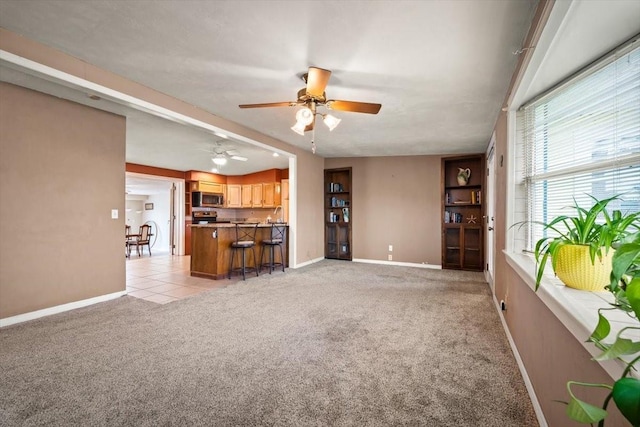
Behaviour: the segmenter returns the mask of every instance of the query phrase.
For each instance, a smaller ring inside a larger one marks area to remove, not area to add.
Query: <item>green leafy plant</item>
[[[617,248],[612,259],[611,283],[606,288],[614,295],[614,301],[610,307],[598,309],[599,322],[588,340],[603,352],[593,359],[599,361],[617,359],[626,364],[622,374],[613,384],[597,384],[569,381],[567,387],[570,397],[567,407],[567,416],[576,421],[589,424],[598,423],[599,427],[603,427],[607,414],[607,407],[612,400],[626,419],[635,427],[640,426],[640,380],[629,375],[636,370],[635,366],[640,360],[640,342],[629,338],[629,331],[640,331],[640,232],[627,237]],[[600,407],[583,401],[575,397],[572,386],[597,387],[607,389],[609,393]],[[603,342],[611,334],[611,324],[603,313],[609,310],[620,310],[627,314],[635,325],[622,328],[616,335],[612,343]]]
[[[602,248],[608,251],[610,247],[622,239],[634,229],[640,230],[640,213],[636,212],[623,215],[620,210],[614,210],[611,214],[607,210],[607,206],[610,202],[620,198],[616,196],[601,200],[597,200],[594,196],[590,196],[595,203],[588,209],[581,207],[575,201],[572,207],[577,213],[573,216],[561,215],[554,218],[548,223],[536,221],[532,222],[541,225],[544,229],[553,230],[557,235],[542,238],[537,241],[534,250],[536,262],[536,292],[540,284],[547,261],[551,257],[553,271],[556,272],[557,254],[562,246],[571,244],[588,246],[592,264],[597,256],[602,258]]]

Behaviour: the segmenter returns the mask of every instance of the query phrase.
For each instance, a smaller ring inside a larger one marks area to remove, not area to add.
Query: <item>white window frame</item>
[[[528,245],[526,228],[519,229],[510,225],[527,220],[527,194],[524,182],[525,175],[524,142],[523,130],[516,110],[510,108],[507,117],[509,165],[511,165],[507,186],[507,211],[506,248],[504,252],[508,264],[532,290],[535,289],[535,261],[531,252],[524,252]],[[594,357],[600,353],[594,345],[586,342],[586,338],[590,335],[597,323],[597,309],[608,306],[614,299],[609,292],[598,293],[579,291],[566,287],[553,275],[550,266],[548,266],[536,294],[541,300]],[[612,378],[620,377],[625,365],[618,360],[599,362]],[[613,331],[632,325],[628,317],[621,313],[608,312]],[[640,378],[636,371],[633,375]],[[622,46],[615,51],[625,48]]]

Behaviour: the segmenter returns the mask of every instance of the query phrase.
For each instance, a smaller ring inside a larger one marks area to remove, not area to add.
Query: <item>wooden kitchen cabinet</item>
[[[224,184],[210,182],[200,181],[192,181],[190,187],[191,191],[197,191],[211,193],[220,193],[220,194],[224,193]]]
[[[252,184],[251,187],[252,187],[251,206],[254,207],[263,207],[263,184]]]
[[[263,202],[262,207],[275,207],[281,204],[281,187],[280,183],[275,182],[271,183],[263,183]]]
[[[228,184],[226,187],[226,206],[230,208],[238,208],[242,207],[242,186],[238,184]]]
[[[241,190],[242,202],[241,207],[252,207],[252,186],[253,185],[250,184],[246,185],[242,185],[242,192]]]
[[[283,179],[281,183],[281,202],[283,213],[283,218],[285,223],[289,223],[289,179]]]

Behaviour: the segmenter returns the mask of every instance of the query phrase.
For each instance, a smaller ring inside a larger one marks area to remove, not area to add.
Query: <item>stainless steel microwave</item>
[[[224,207],[224,201],[223,194],[217,193],[212,193],[200,192],[196,191],[191,193],[192,195],[192,207]]]

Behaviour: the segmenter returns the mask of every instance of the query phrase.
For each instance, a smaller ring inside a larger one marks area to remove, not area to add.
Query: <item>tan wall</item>
[[[353,257],[362,259],[387,260],[389,244],[393,245],[393,261],[441,265],[441,216],[440,212],[441,200],[441,156],[418,156],[398,157],[330,158],[325,159],[325,168],[352,167],[352,206],[351,219],[353,226]]]
[[[285,143],[225,119],[216,116],[204,110],[104,70],[51,48],[28,39],[0,27],[0,49],[51,67],[92,82],[118,91],[225,130],[225,133],[236,134],[288,152],[298,156],[298,176],[297,195],[298,201],[296,214],[298,219],[296,252],[298,263],[323,256],[324,246],[322,214],[322,192],[323,160],[306,150]]]
[[[97,110],[9,84],[0,83],[0,258],[0,318],[125,290],[125,261],[122,235],[124,228],[124,170],[126,123],[123,117]],[[120,219],[111,219],[111,209],[119,209]]]
[[[503,314],[506,322],[533,386],[549,426],[554,427],[566,427],[583,425],[569,421],[565,413],[565,406],[555,401],[568,401],[566,382],[572,380],[599,383],[612,383],[610,376],[596,362],[592,361],[589,353],[578,340],[574,337],[531,289],[507,263],[504,253],[506,233],[506,199],[508,164],[504,161],[504,166],[500,167],[500,157],[509,158],[507,154],[507,128],[506,113],[501,113],[496,126],[496,157],[497,155],[495,229],[496,233],[495,294],[497,301],[504,300],[508,308]],[[602,391],[592,388],[579,388],[578,396],[595,404],[602,404],[604,397]],[[628,424],[611,403],[607,426],[623,426]]]
[[[298,156],[297,175],[297,189],[296,193],[297,201],[296,217],[297,227],[294,232],[297,246],[296,252],[297,256],[296,263],[302,263],[324,257],[324,224],[323,205],[324,195],[323,191],[324,171],[324,158],[313,155]]]

